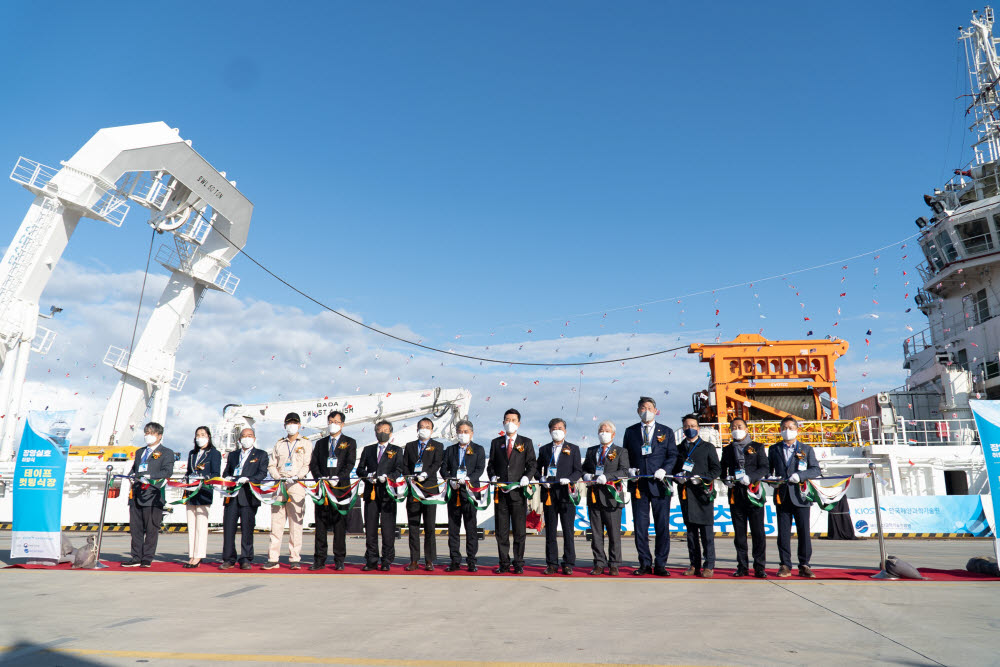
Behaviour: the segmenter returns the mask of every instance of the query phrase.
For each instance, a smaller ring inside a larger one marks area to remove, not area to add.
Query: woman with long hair
[[[189,544],[189,561],[183,566],[187,568],[196,568],[206,556],[209,508],[213,501],[213,490],[207,487],[202,489],[186,502]],[[214,447],[210,430],[207,426],[199,426],[195,431],[194,446],[188,455],[187,468],[187,483],[218,477],[221,473],[221,452]]]

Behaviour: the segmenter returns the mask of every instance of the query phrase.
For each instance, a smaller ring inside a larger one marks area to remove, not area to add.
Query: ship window
[[[947,230],[943,230],[936,235],[937,244],[946,262],[949,263],[956,261],[958,258],[958,254],[952,242]]]
[[[942,269],[944,265],[936,244],[931,244],[929,245],[924,245],[922,248],[930,266],[930,267],[936,271]]]
[[[975,293],[972,297],[971,310],[976,324],[980,324],[990,319],[990,315],[986,289],[984,288]]]
[[[986,218],[982,218],[962,223],[955,225],[955,229],[964,247],[967,254],[977,254],[993,250],[994,244]]]

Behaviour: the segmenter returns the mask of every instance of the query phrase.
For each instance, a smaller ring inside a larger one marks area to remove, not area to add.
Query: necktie
[[[461,447],[459,451],[459,468],[464,467],[465,452],[465,448]]]
[[[643,427],[643,438],[644,444],[649,444],[649,427],[645,425]]]
[[[513,446],[513,438],[508,438],[508,441],[506,451],[506,452],[508,459],[511,455],[512,450]]]
[[[151,451],[150,448],[147,447],[143,455],[142,462],[142,463],[146,463]]]
[[[380,445],[378,453],[377,461],[380,461],[383,455],[385,449],[385,445]]]
[[[602,449],[601,455],[600,459],[602,464],[605,462],[607,454],[607,449],[609,448],[605,445]]]

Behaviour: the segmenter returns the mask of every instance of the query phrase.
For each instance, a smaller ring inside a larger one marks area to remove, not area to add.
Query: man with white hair
[[[628,452],[614,443],[616,429],[613,422],[605,420],[600,423],[598,430],[600,444],[589,448],[583,464],[584,480],[590,483],[587,495],[588,511],[592,534],[591,544],[595,566],[589,575],[602,575],[607,567],[610,576],[618,576],[621,563],[621,515],[624,502],[620,495],[617,500],[608,483],[628,477],[629,460]],[[610,559],[604,548],[604,533],[607,529]]]
[[[224,500],[223,521],[223,548],[222,561],[218,569],[230,569],[238,562],[241,569],[250,571],[254,557],[254,534],[256,514],[261,502],[252,492],[249,483],[259,484],[266,477],[268,465],[268,456],[266,452],[256,447],[256,437],[253,428],[243,428],[240,434],[240,448],[229,453],[222,476],[229,481],[236,480],[239,490],[237,494]],[[241,546],[238,558],[235,544],[237,524],[240,528],[241,538]]]

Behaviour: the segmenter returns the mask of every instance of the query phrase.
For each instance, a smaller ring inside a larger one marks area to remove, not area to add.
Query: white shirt
[[[553,442],[553,450],[552,459],[550,465],[552,466],[556,466],[561,450],[565,442],[557,444]]]
[[[644,444],[651,444],[651,441],[656,429],[655,428],[656,424],[655,421],[647,423],[643,422],[642,427],[646,432],[644,435]]]

